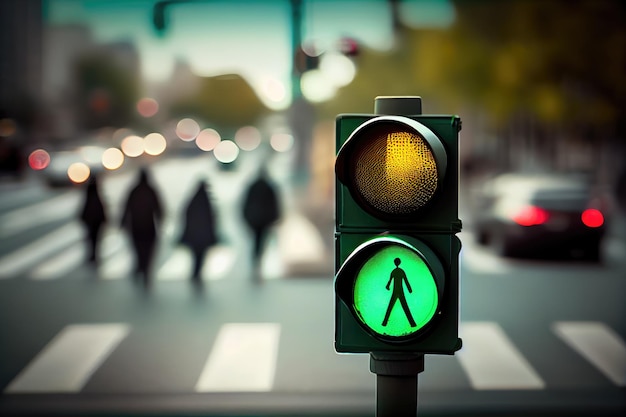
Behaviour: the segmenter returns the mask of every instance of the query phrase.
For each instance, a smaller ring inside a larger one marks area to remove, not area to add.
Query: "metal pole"
[[[292,98],[292,102],[300,98],[302,94],[300,82],[301,80],[301,75],[299,71],[296,67],[295,61],[297,52],[301,47],[302,39],[302,0],[291,0],[291,48],[290,52],[291,64]]]
[[[370,357],[370,371],[376,374],[376,417],[416,417],[418,402],[418,374],[424,370],[424,354],[408,355],[371,352]]]

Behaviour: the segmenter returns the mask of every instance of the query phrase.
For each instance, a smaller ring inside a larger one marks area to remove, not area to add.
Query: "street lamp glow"
[[[219,162],[226,163],[230,163],[237,159],[239,153],[239,149],[237,145],[233,141],[229,140],[223,140],[216,146],[213,152],[215,157]]]
[[[129,157],[137,157],[143,154],[145,149],[144,148],[144,139],[138,136],[134,135],[130,135],[130,136],[125,137],[121,144],[121,148],[125,155]]]
[[[340,87],[345,86],[352,82],[356,74],[356,67],[352,60],[344,55],[339,53],[327,53],[322,56],[320,64],[320,71],[324,74],[325,78],[334,84],[335,86]]]
[[[181,140],[189,142],[195,139],[200,132],[200,128],[198,123],[194,120],[190,118],[185,118],[180,120],[177,124],[176,129],[176,134]]]
[[[139,114],[143,117],[148,118],[154,116],[158,112],[159,108],[159,104],[155,99],[146,97],[141,99],[137,103],[137,110]]]
[[[257,128],[253,126],[244,126],[237,130],[234,139],[239,148],[245,151],[251,151],[255,149],[260,145],[261,141],[261,134]]]
[[[162,154],[165,150],[167,145],[164,136],[159,133],[149,133],[144,139],[144,144],[145,152],[150,155],[156,156]]]
[[[334,97],[336,91],[336,87],[325,75],[321,70],[311,70],[304,73],[301,78],[301,84],[302,94],[310,101],[314,103],[326,101]]]
[[[220,133],[210,127],[201,131],[196,138],[196,144],[199,149],[206,152],[211,151],[220,143],[221,139]]]
[[[102,164],[106,169],[111,170],[115,170],[121,167],[124,161],[124,153],[117,148],[109,148],[104,151],[102,158]]]
[[[89,178],[90,174],[90,169],[85,163],[81,162],[75,162],[68,167],[67,174],[70,180],[75,183],[83,183]]]

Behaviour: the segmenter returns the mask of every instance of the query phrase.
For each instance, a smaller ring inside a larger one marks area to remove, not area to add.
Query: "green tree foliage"
[[[504,126],[520,113],[530,115],[545,125],[560,125],[576,120],[578,125],[592,131],[609,129],[616,133],[626,109],[626,3],[616,0],[455,0],[456,21],[449,29],[415,29],[399,26],[397,46],[393,51],[379,52],[361,48],[361,53],[356,59],[358,74],[352,84],[340,90],[335,101],[321,105],[322,114],[326,116],[342,112],[373,112],[373,97],[379,95],[422,95],[430,108],[445,108],[447,112],[457,112],[468,106],[484,110],[497,125]]]
[[[445,36],[451,38],[457,47],[457,62],[451,75],[457,90],[469,98],[474,98],[500,120],[505,121],[518,111],[529,111],[545,122],[563,122],[573,117],[584,123],[596,126],[617,123],[624,115],[626,81],[623,76],[626,69],[626,8],[623,2],[615,0],[541,1],[525,0],[457,1],[458,22]],[[458,74],[464,74],[466,79],[460,79]]]
[[[89,129],[107,126],[126,126],[133,120],[135,114],[134,107],[139,95],[137,78],[126,69],[119,65],[116,61],[105,55],[94,54],[82,57],[76,64],[75,68],[78,90],[78,111],[81,116],[80,119],[85,128]]]
[[[172,115],[182,117],[194,116],[202,119],[221,129],[232,130],[242,126],[254,124],[263,115],[269,111],[246,81],[240,75],[222,75],[214,77],[204,77],[200,79],[200,86],[196,94],[174,104],[171,109]]]

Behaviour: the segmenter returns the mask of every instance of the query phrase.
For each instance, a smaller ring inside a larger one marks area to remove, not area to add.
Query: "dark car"
[[[528,176],[505,174],[494,179],[486,184],[480,196],[475,218],[476,237],[479,243],[491,245],[498,254],[505,256],[576,257],[599,261],[601,241],[605,233],[606,215],[601,198],[593,193],[593,189],[585,179],[577,176]]]

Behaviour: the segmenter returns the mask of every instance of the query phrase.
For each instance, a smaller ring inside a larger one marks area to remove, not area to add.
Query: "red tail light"
[[[583,223],[588,227],[593,228],[601,227],[604,223],[604,217],[601,211],[596,209],[586,209],[581,215],[581,219]]]
[[[512,220],[518,224],[524,226],[529,226],[540,225],[544,223],[548,220],[549,216],[548,211],[538,207],[534,206],[527,206],[512,215]]]

